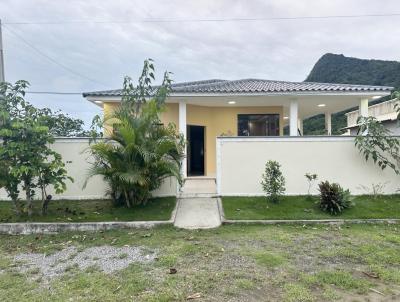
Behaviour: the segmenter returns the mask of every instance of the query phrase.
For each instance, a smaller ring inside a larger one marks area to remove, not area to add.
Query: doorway
[[[188,176],[204,176],[205,172],[204,166],[205,150],[205,126],[199,126],[187,125],[187,137],[188,141],[187,150],[187,167],[188,171],[187,172]]]

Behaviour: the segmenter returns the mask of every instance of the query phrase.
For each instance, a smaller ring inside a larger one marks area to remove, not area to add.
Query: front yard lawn
[[[400,230],[398,225],[347,225],[343,227],[320,225],[304,226],[227,225],[214,230],[188,231],[165,226],[152,229],[118,230],[93,233],[81,232],[41,235],[16,236],[0,235],[0,301],[186,301],[190,296],[195,301],[282,301],[286,302],[339,301],[400,301]]]
[[[311,199],[304,196],[283,196],[279,204],[275,204],[267,201],[266,197],[223,197],[222,201],[226,219],[239,220],[244,220],[297,219],[329,219],[336,218],[349,219],[400,218],[400,195],[391,195],[389,196],[381,196],[374,198],[371,196],[358,196],[353,198],[354,206],[346,210],[341,214],[336,216],[332,216],[321,211],[316,204],[317,196]]]
[[[11,202],[7,201],[0,201],[0,223],[9,222],[20,222],[24,221],[39,222],[86,222],[109,221],[144,221],[169,220],[176,203],[176,197],[165,197],[161,198],[152,198],[145,206],[136,206],[131,208],[127,208],[122,206],[118,207],[114,207],[112,201],[108,200],[55,200],[50,202],[47,216],[40,216],[41,201],[34,201],[35,215],[29,219],[26,214],[17,218],[13,212],[13,208]]]

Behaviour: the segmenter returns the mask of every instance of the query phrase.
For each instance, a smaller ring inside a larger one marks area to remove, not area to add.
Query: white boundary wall
[[[400,176],[395,174],[389,167],[383,171],[369,159],[367,163],[354,144],[354,137],[333,136],[329,137],[323,136],[319,137],[271,137],[267,138],[249,137],[217,137],[217,191],[220,196],[253,196],[264,195],[260,184],[265,165],[268,160],[275,160],[279,162],[286,181],[286,195],[302,195],[307,194],[308,184],[304,175],[309,172],[318,174],[318,179],[312,190],[312,194],[317,194],[317,183],[322,180],[338,183],[345,188],[350,189],[351,194],[358,195],[371,193],[361,187],[361,185],[371,188],[373,184],[385,184],[383,194],[393,194],[400,189]]]
[[[89,155],[86,151],[89,146],[89,138],[58,138],[53,145],[53,149],[62,155],[63,160],[66,164],[66,168],[69,176],[73,178],[74,182],[67,181],[67,190],[62,194],[57,195],[50,189],[48,193],[53,195],[53,199],[99,199],[108,198],[105,194],[108,187],[101,177],[94,177],[89,180],[85,189],[83,188],[87,175],[88,170],[90,166],[91,159]],[[153,196],[175,196],[177,193],[177,183],[175,179],[171,179],[166,181],[159,190],[153,192]],[[0,200],[8,199],[5,190],[0,188]],[[35,197],[40,199],[40,194]],[[24,197],[21,193],[21,198],[25,198]]]

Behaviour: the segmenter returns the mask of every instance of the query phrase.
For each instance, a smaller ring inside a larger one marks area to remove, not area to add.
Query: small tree
[[[266,194],[269,200],[275,203],[278,203],[281,196],[285,191],[285,180],[280,169],[280,165],[277,161],[269,160],[265,166],[265,172],[262,176],[262,181],[261,183],[263,190]]]
[[[13,85],[6,82],[0,83],[0,114],[2,126],[0,130],[0,137],[2,146],[0,150],[0,165],[3,170],[1,173],[6,176],[3,183],[8,195],[13,200],[18,213],[18,207],[19,185],[25,191],[26,201],[26,209],[29,216],[33,215],[33,208],[32,201],[37,187],[42,188],[47,184],[52,184],[56,189],[62,187],[67,178],[66,171],[60,164],[61,156],[50,149],[49,145],[55,141],[50,132],[47,124],[48,120],[48,112],[35,108],[24,100],[25,90],[29,84],[25,81],[18,81]],[[41,181],[41,179],[51,179],[51,181]],[[57,178],[52,177],[53,174],[57,174]]]
[[[387,167],[391,168],[396,174],[400,174],[400,141],[399,137],[392,136],[391,132],[387,129],[374,117],[359,117],[358,121],[359,127],[356,139],[355,140],[355,145],[367,161],[371,158],[373,162],[383,169]],[[392,96],[395,103],[394,107],[397,113],[397,118],[400,125],[400,91],[395,91]]]
[[[48,186],[53,186],[56,194],[62,194],[66,189],[66,180],[73,182],[73,179],[67,175],[67,171],[65,168],[65,164],[62,160],[61,155],[51,149],[47,149],[46,161],[41,162],[38,172],[38,177],[37,182],[41,192],[42,205],[41,210],[42,216],[47,214],[48,205],[52,198],[52,196],[47,194],[47,190]]]
[[[355,139],[355,145],[358,149],[360,153],[362,153],[366,161],[372,159],[382,170],[389,166],[396,174],[400,174],[400,142],[399,138],[391,135],[390,131],[383,126],[375,117],[360,117],[358,120],[359,126],[358,133]]]
[[[310,195],[310,191],[314,183],[317,179],[317,174],[306,173],[305,176],[308,182],[308,194],[307,192],[308,197],[312,196]]]

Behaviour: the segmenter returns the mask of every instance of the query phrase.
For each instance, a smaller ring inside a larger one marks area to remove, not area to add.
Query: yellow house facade
[[[209,176],[214,176],[216,172],[216,138],[219,136],[238,136],[238,116],[242,114],[257,115],[279,115],[278,135],[283,135],[283,106],[268,106],[246,107],[227,107],[207,106],[193,105],[189,104],[186,107],[187,134],[194,126],[203,127],[204,142],[203,149],[199,151],[204,155],[204,171],[199,171],[193,174]],[[166,103],[166,110],[161,117],[161,121],[166,124],[171,122],[178,126],[179,124],[179,103]],[[103,109],[105,114],[109,113],[119,104],[114,102],[104,102]],[[190,141],[188,141],[188,146],[190,149]],[[190,168],[190,155],[188,158]]]
[[[361,114],[368,114],[368,102],[375,98],[389,94],[391,87],[338,84],[272,81],[252,79],[246,79],[237,81],[213,80],[172,84],[172,91],[166,102],[166,111],[160,116],[163,123],[174,123],[187,140],[186,159],[183,163],[183,175],[188,176],[215,177],[217,158],[216,142],[218,137],[237,137],[266,136],[276,137],[284,135],[284,127],[288,126],[290,136],[302,135],[302,121],[306,118],[318,114],[325,114],[325,126],[327,135],[331,135],[331,114],[353,107],[359,106]],[[88,100],[103,108],[104,114],[111,112],[121,102],[121,90],[111,90],[85,93],[84,97]]]

